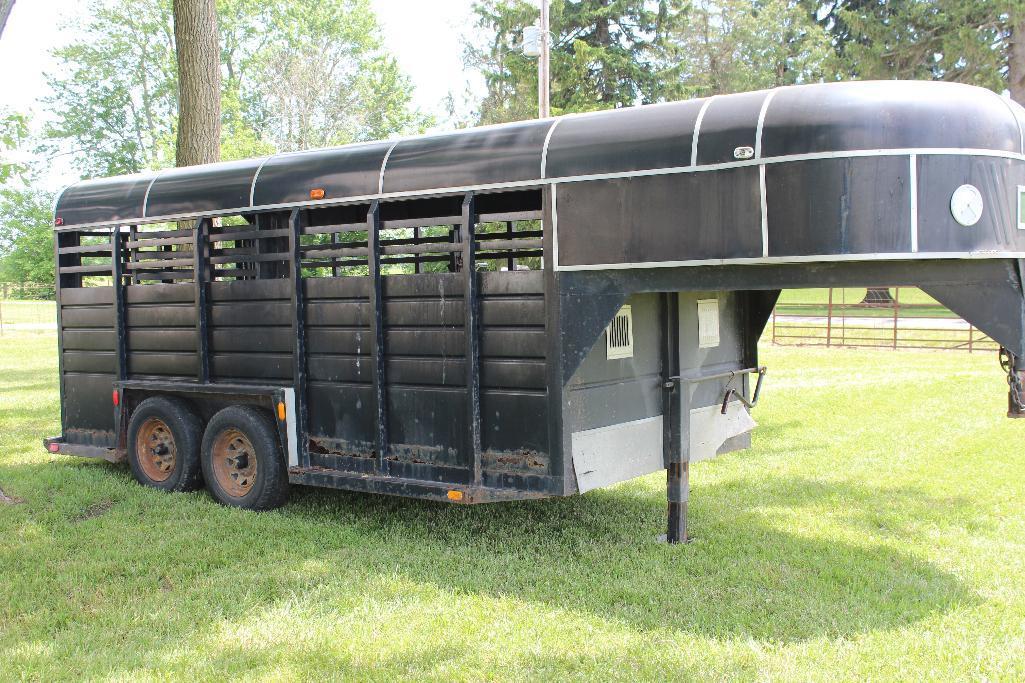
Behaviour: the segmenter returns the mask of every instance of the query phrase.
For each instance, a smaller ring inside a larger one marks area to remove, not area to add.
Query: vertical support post
[[[138,239],[138,226],[134,225],[129,227],[129,232],[128,239],[133,242]],[[138,248],[132,248],[127,251],[128,261],[134,263],[137,259]],[[137,270],[133,270],[131,274],[131,284],[140,284],[139,272]]]
[[[829,288],[828,293],[827,321],[826,340],[826,346],[831,347],[832,329],[833,305],[833,288]]]
[[[299,466],[305,468],[310,466],[308,444],[307,363],[306,352],[305,313],[305,294],[303,289],[301,236],[304,225],[305,212],[299,209],[293,209],[288,219],[291,292],[291,318],[293,330],[293,382],[295,414],[297,437],[297,456]]]
[[[331,267],[332,277],[338,277],[338,257],[334,256],[331,260]],[[337,245],[338,233],[332,232],[330,237],[332,246],[334,247]]]
[[[513,228],[513,221],[506,221],[506,238],[511,241],[514,237]],[[510,250],[510,254],[507,260],[507,271],[515,271],[515,258]]]
[[[477,219],[475,196],[471,191],[464,196],[461,216],[460,235],[462,246],[462,264],[464,279],[464,316],[467,422],[467,454],[471,457],[472,483],[478,487],[482,480],[482,449],[480,395],[480,347],[479,322],[480,310],[479,280],[476,270],[475,236],[474,231]]]
[[[974,327],[970,322],[968,333],[968,352],[971,354],[973,351],[973,339],[974,335],[973,334]]]
[[[667,473],[667,542],[673,544],[687,541],[687,510],[689,495],[689,410],[686,410],[682,394],[690,389],[679,381],[679,296],[676,292],[662,293],[662,361],[663,383],[663,457]]]
[[[899,286],[894,291],[893,318],[893,331],[892,348],[897,350],[898,344],[898,328],[899,306]]]
[[[124,253],[124,235],[121,231],[120,226],[114,226],[111,233],[111,266],[113,294],[116,358],[116,375],[118,382],[127,379],[127,360],[125,314]]]
[[[197,378],[202,385],[210,382],[209,332],[209,234],[211,222],[208,217],[196,221],[194,226],[193,245],[193,276],[195,289],[196,323],[196,334],[197,340],[196,349],[198,365]]]
[[[380,240],[381,222],[379,201],[375,200],[371,204],[367,217],[368,249],[368,267],[370,278],[370,286],[369,297],[372,361],[373,403],[375,419],[374,439],[378,462],[378,473],[387,474],[387,462],[386,458],[388,446],[384,327],[383,314],[384,305],[381,269],[381,247]]]
[[[414,254],[414,273],[418,275],[421,271],[421,256],[419,252]],[[413,227],[414,240],[415,244],[420,245],[420,232],[421,228],[418,226]]]

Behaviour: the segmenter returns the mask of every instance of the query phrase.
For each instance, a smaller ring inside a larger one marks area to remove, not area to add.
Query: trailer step
[[[513,489],[453,484],[422,480],[359,473],[316,467],[300,468],[289,468],[289,481],[293,484],[316,486],[372,493],[420,498],[452,503],[471,504],[545,498],[546,494]]]

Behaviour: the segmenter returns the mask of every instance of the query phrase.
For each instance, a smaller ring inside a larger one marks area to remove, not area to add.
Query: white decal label
[[[713,348],[719,346],[720,341],[719,330],[719,305],[717,299],[697,300],[699,341],[698,348]]]

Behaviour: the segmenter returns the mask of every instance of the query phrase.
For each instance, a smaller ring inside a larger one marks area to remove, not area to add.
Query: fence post
[[[827,348],[831,346],[832,318],[833,312],[833,288],[831,287],[828,291],[827,323],[826,336],[826,344]]]
[[[776,345],[777,342],[776,337],[776,330],[777,326],[776,321],[776,312],[778,305],[777,301],[777,305],[773,307],[772,314],[772,344]]]
[[[970,322],[968,333],[968,352],[971,354],[973,351],[973,330],[974,326]]]
[[[899,306],[899,287],[894,287],[893,322],[893,343],[892,345],[893,349],[897,349],[898,339],[898,328]]]

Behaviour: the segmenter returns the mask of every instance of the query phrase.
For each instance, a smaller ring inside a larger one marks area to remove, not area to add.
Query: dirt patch
[[[110,500],[102,500],[90,505],[81,513],[75,517],[73,521],[79,522],[98,517],[109,511],[114,506],[114,501]]]
[[[0,505],[4,504],[9,505],[14,505],[19,504],[24,502],[23,500],[17,497],[13,497],[8,495],[0,488]]]

